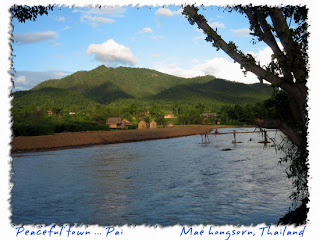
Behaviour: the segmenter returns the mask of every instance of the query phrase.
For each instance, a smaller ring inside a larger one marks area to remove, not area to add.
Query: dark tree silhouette
[[[255,74],[261,81],[264,80],[270,83],[274,86],[282,89],[288,94],[290,107],[295,120],[296,126],[290,126],[284,121],[280,119],[279,120],[270,122],[271,125],[280,129],[289,137],[292,142],[298,146],[302,146],[306,144],[307,128],[307,120],[306,101],[308,91],[306,85],[308,75],[307,40],[308,35],[307,28],[307,9],[304,7],[295,7],[289,6],[280,8],[278,7],[267,7],[237,6],[229,9],[230,11],[234,10],[246,15],[249,20],[251,33],[259,41],[264,41],[273,51],[272,62],[267,66],[261,66],[254,58],[251,54],[245,54],[237,48],[234,42],[225,42],[221,36],[215,30],[210,27],[204,16],[198,13],[199,8],[189,5],[184,7],[183,13],[188,19],[191,24],[197,24],[200,29],[206,34],[206,41],[212,42],[214,47],[221,49],[231,57],[234,61],[239,63],[242,68]],[[298,27],[294,28],[289,26],[287,21],[292,19]],[[268,128],[268,122],[259,122]],[[278,45],[277,40],[280,40],[283,50]],[[272,21],[268,21],[269,16]]]
[[[299,214],[291,214],[288,219],[282,219],[282,223],[295,223],[302,224],[306,219],[307,208],[304,206],[308,201],[308,189],[307,184],[308,170],[307,159],[308,155],[307,146],[307,128],[308,120],[306,107],[308,90],[306,85],[308,76],[308,57],[307,53],[308,45],[308,28],[307,17],[308,9],[304,6],[288,6],[278,7],[256,6],[244,6],[226,7],[225,10],[230,11],[236,11],[246,16],[249,20],[251,33],[254,36],[253,41],[263,41],[273,50],[272,61],[266,66],[261,66],[251,54],[246,54],[239,50],[235,43],[231,41],[227,43],[218,33],[216,29],[212,29],[204,16],[198,13],[199,9],[194,6],[188,5],[184,7],[183,13],[192,25],[196,23],[206,36],[206,41],[211,42],[214,47],[221,49],[240,65],[245,72],[249,71],[255,74],[261,82],[264,80],[268,82],[277,89],[282,89],[281,93],[281,97],[276,97],[274,103],[277,109],[285,109],[285,111],[279,111],[279,119],[263,120],[257,120],[257,125],[268,128],[278,128],[288,137],[295,146],[287,147],[285,161],[290,160],[290,166],[287,173],[289,178],[293,178],[293,182],[296,187],[296,191],[292,195],[295,201],[299,200],[303,203],[299,210]]]
[[[25,22],[26,20],[30,20],[34,21],[37,19],[38,15],[42,16],[43,14],[48,15],[48,11],[53,10],[53,5],[44,6],[38,5],[40,6],[33,6],[31,7],[29,6],[15,5],[10,8],[10,12],[12,13],[12,17],[20,22]]]

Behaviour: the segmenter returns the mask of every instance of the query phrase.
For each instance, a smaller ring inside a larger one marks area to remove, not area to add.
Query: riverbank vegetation
[[[191,105],[183,104],[150,104],[138,105],[134,103],[129,104],[123,103],[117,104],[115,103],[107,106],[98,104],[83,108],[76,106],[59,105],[50,109],[44,105],[28,105],[21,107],[14,106],[12,110],[13,123],[12,127],[14,136],[27,136],[46,135],[56,133],[67,132],[88,131],[103,130],[107,131],[110,130],[106,122],[107,119],[114,116],[129,120],[134,124],[128,128],[134,129],[139,121],[143,120],[147,122],[156,121],[159,127],[163,127],[170,123],[177,125],[188,125],[192,124],[201,125],[217,125],[221,124],[228,125],[243,125],[254,124],[256,118],[268,119],[277,113],[274,108],[270,104],[271,99],[261,103],[251,104],[225,104],[220,107],[214,106],[207,106],[201,103]],[[209,111],[214,112],[214,116],[207,116],[203,114]],[[167,119],[168,113],[172,115]]]

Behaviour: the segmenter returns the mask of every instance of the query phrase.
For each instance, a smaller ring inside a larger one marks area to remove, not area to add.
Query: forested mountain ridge
[[[45,97],[46,89],[51,89],[51,91],[68,90],[69,94],[84,97],[87,105],[87,99],[100,104],[106,105],[120,100],[131,99],[134,103],[135,99],[144,102],[152,101],[161,103],[174,101],[184,104],[199,102],[208,103],[230,104],[253,103],[260,102],[267,99],[271,96],[272,89],[270,85],[262,84],[244,84],[216,78],[213,76],[206,76],[191,78],[184,78],[162,73],[154,70],[142,68],[129,68],[125,67],[109,68],[102,65],[90,71],[79,71],[59,80],[48,80],[41,83],[30,90],[23,93],[18,92],[13,95],[25,102],[31,103],[36,99],[35,95]],[[51,94],[51,98],[60,98],[64,94],[58,94],[55,96]],[[60,100],[55,101],[60,103]]]
[[[14,108],[22,108],[27,107],[31,105],[42,107],[47,107],[47,110],[52,110],[49,108],[56,107],[67,107],[71,110],[76,109],[83,109],[93,107],[98,103],[90,99],[73,90],[47,87],[36,90],[20,91],[13,93],[14,97],[12,103]]]
[[[149,69],[120,67],[116,68],[108,68],[103,65],[90,71],[80,71],[61,79],[44,81],[30,90],[14,92],[12,103],[13,131],[15,136],[42,135],[68,131],[107,130],[106,119],[113,117],[125,118],[134,123],[134,128],[139,120],[149,121],[154,120],[162,126],[172,121],[176,124],[212,124],[218,122],[226,124],[239,124],[252,123],[253,119],[257,117],[262,118],[270,113],[265,109],[263,102],[272,96],[272,86],[264,84],[245,84],[216,78],[212,76],[206,76],[191,78],[185,78],[173,76]],[[218,119],[213,118],[207,119],[201,116],[206,112],[218,112]],[[165,115],[169,113],[174,114],[174,119],[165,119]]]
[[[199,83],[209,81],[215,77],[200,77],[188,79],[165,74],[154,70],[141,68],[129,68],[125,67],[109,68],[102,65],[90,71],[80,71],[58,80],[49,80],[41,83],[32,89],[35,90],[46,87],[69,89],[75,90],[90,98],[92,95],[96,95],[94,89],[101,88],[106,90],[104,91],[100,90],[102,94],[106,94],[110,92],[118,91],[123,93],[125,98],[130,97],[141,98],[151,96],[159,93],[165,90],[180,84],[185,84],[199,82]]]
[[[162,92],[152,98],[158,100],[177,101],[181,103],[192,100],[201,100],[205,102],[215,101],[228,104],[232,104],[255,103],[261,101],[263,101],[270,96],[271,88],[265,85],[258,84],[247,84],[232,82],[221,79],[215,79],[208,82],[202,83],[196,83],[185,85],[178,85]]]

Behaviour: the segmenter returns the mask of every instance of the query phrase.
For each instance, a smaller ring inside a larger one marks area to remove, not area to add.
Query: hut
[[[202,117],[209,118],[216,118],[217,116],[217,114],[215,113],[202,113]]]
[[[172,123],[168,123],[166,126],[166,128],[169,128],[174,127],[174,124]]]
[[[148,124],[143,120],[141,120],[138,124],[138,129],[147,129],[148,128]]]
[[[130,120],[124,119],[121,121],[125,121],[126,126],[131,126],[132,124],[132,122],[128,121]]]
[[[157,123],[155,121],[151,121],[150,124],[150,129],[158,128],[157,127]]]
[[[128,128],[126,124],[126,121],[125,121],[120,118],[115,117],[113,118],[108,118],[107,123],[109,126],[109,128],[114,129],[123,129]]]
[[[166,114],[164,116],[165,119],[172,118],[176,118],[174,114],[170,113]]]

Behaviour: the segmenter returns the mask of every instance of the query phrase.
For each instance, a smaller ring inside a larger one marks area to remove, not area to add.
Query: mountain
[[[192,82],[204,82],[209,81],[209,77],[203,77],[191,79],[186,79],[162,73],[154,70],[141,68],[128,68],[124,67],[112,68],[108,68],[103,65],[89,71],[80,71],[59,80],[49,80],[41,83],[31,90],[36,90],[47,87],[75,90],[88,98],[104,104],[109,103],[117,99],[128,98],[140,98],[149,97],[159,93],[165,90],[180,84],[186,84]],[[211,80],[214,77],[210,77]]]
[[[45,106],[48,110],[55,106],[64,107],[72,107],[82,109],[88,108],[97,105],[97,102],[89,99],[75,91],[66,89],[51,88],[47,87],[36,90],[22,91],[18,91],[12,94],[14,97],[12,103],[14,108],[22,108],[30,105],[39,106]]]
[[[271,90],[270,86],[257,83],[258,84],[246,84],[228,81],[221,79],[215,79],[208,82],[202,83],[194,83],[186,85],[178,85],[162,92],[154,96],[153,95],[153,99],[160,101],[162,100],[179,102],[194,101],[200,100],[204,102],[216,101],[222,103],[233,104],[254,103],[262,101],[270,97]]]
[[[102,65],[90,71],[80,71],[58,80],[55,79],[42,82],[29,91],[15,92],[13,106],[23,106],[29,104],[52,106],[57,105],[63,106],[76,105],[82,108],[96,104],[113,105],[119,102],[142,103],[179,103],[192,104],[201,102],[211,104],[220,104],[253,103],[260,102],[267,99],[271,96],[272,89],[270,85],[262,84],[243,84],[216,78],[213,76],[206,76],[191,78],[184,78],[162,73],[154,70],[142,68],[129,68],[125,67],[109,68]]]

